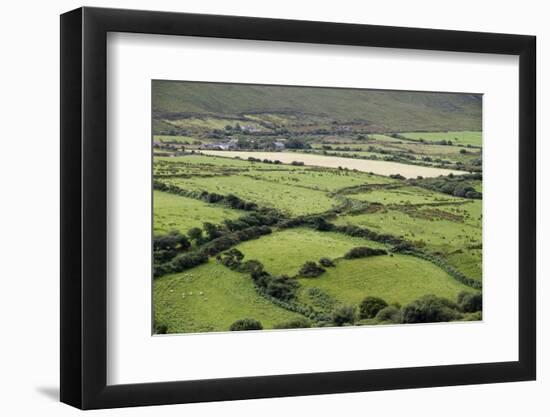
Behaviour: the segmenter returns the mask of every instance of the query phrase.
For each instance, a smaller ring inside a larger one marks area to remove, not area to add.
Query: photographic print
[[[168,334],[354,326],[469,321],[482,320],[482,94],[429,92],[152,80],[153,216],[153,334]]]

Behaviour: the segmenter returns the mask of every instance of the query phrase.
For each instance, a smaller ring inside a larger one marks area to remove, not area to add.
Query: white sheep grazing
[[[204,293],[202,291],[198,294],[202,296]]]

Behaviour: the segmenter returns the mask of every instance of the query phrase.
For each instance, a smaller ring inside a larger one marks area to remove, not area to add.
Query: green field
[[[448,131],[446,132],[404,132],[400,134],[406,138],[418,140],[423,139],[426,141],[438,141],[445,140],[450,141],[454,144],[459,145],[469,145],[482,146],[482,131]]]
[[[358,246],[385,247],[381,244],[364,239],[346,236],[338,233],[326,232],[320,232],[303,228],[295,228],[274,233],[259,240],[242,243],[236,247],[245,255],[245,260],[252,259],[261,261],[269,273],[278,274],[296,275],[303,264],[307,261],[318,261],[321,257],[340,258],[351,249]]]
[[[292,215],[299,215],[320,213],[330,209],[338,204],[337,200],[327,196],[324,192],[282,184],[235,175],[236,176],[228,176],[204,178],[177,178],[166,180],[167,184],[173,184],[188,191],[198,191],[203,190],[223,194],[234,194],[248,201],[253,201],[262,206],[273,208]]]
[[[446,273],[436,266],[428,262],[411,256],[401,255],[381,256],[363,259],[340,261],[335,268],[328,268],[326,273],[317,278],[303,278],[299,280],[304,290],[313,287],[321,289],[340,303],[347,304],[357,304],[366,296],[374,296],[381,297],[389,303],[398,303],[404,305],[426,294],[432,294],[451,299],[455,299],[458,293],[469,288],[459,283]]]
[[[448,202],[461,202],[465,200],[463,199],[444,194],[437,193],[418,187],[409,186],[390,189],[375,189],[365,192],[347,195],[349,197],[358,200],[373,203],[378,203],[386,205],[398,205],[411,204],[415,205],[420,204],[426,204]]]
[[[176,230],[186,234],[189,229],[196,227],[201,227],[203,223],[208,222],[216,224],[222,223],[224,219],[235,219],[244,214],[244,211],[231,209],[206,203],[198,200],[154,190],[153,200],[154,228],[154,234],[165,234],[173,230]]]
[[[482,144],[480,95],[348,89],[154,81],[152,98],[154,155],[153,162],[153,305],[154,333],[193,333],[269,329],[418,323],[481,319],[482,309]],[[384,314],[369,313],[363,303],[390,303]]]
[[[227,331],[234,321],[245,318],[254,318],[261,321],[265,328],[271,328],[276,324],[299,317],[300,316],[275,305],[258,295],[249,277],[243,274],[231,271],[211,260],[211,262],[182,273],[164,276],[154,281],[153,296],[155,321],[167,325],[170,333],[206,332],[211,331]]]

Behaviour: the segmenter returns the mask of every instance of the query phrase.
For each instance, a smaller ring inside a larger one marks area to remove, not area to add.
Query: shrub
[[[359,309],[360,319],[373,318],[376,316],[378,312],[388,306],[385,300],[378,297],[369,296],[364,298],[360,305]]]
[[[191,240],[196,242],[197,245],[201,245],[204,241],[203,233],[202,229],[201,229],[197,227],[193,227],[195,228],[191,228],[188,232],[188,235]]]
[[[245,319],[237,320],[230,326],[229,330],[232,331],[257,330],[261,330],[264,328],[263,327],[260,322],[254,319],[251,319],[247,318]]]
[[[312,323],[308,320],[304,318],[298,318],[293,320],[292,320],[278,324],[277,324],[273,327],[276,329],[291,329],[306,328],[310,328]]]
[[[208,256],[201,252],[192,252],[190,253],[185,253],[177,256],[171,263],[173,267],[173,272],[179,272],[207,262],[208,260]]]
[[[482,293],[472,293],[464,291],[458,294],[457,301],[461,311],[468,313],[476,312],[482,310]]]
[[[331,320],[334,325],[338,326],[342,326],[348,324],[353,324],[356,320],[356,315],[355,306],[344,305],[338,307],[334,309],[331,316]]]
[[[431,295],[427,295],[405,306],[403,310],[403,323],[420,323],[443,322],[457,320],[461,318],[457,305],[449,300]]]
[[[244,273],[248,273],[252,275],[262,272],[264,269],[264,267],[262,263],[256,260],[248,260],[240,265],[239,270],[239,271]]]
[[[357,247],[353,248],[344,255],[344,258],[347,259],[363,258],[365,257],[383,255],[387,254],[387,251],[383,249],[375,249],[367,247]]]
[[[334,261],[326,257],[322,257],[319,261],[319,264],[324,267],[334,267],[335,265]]]
[[[225,266],[231,269],[237,269],[241,264],[242,259],[244,258],[244,254],[237,249],[233,248],[228,251],[221,254],[216,257],[217,260]]]
[[[160,323],[155,322],[154,327],[154,334],[165,334],[168,332],[168,328],[166,324]]]
[[[308,278],[318,277],[320,275],[325,272],[324,268],[311,261],[307,261],[301,268],[299,271],[299,275]]]
[[[387,322],[396,324],[401,323],[402,319],[402,312],[398,307],[394,306],[388,306],[378,311],[375,317],[378,322]]]
[[[265,279],[265,289],[267,294],[273,297],[283,300],[290,300],[296,298],[296,291],[299,285],[297,281],[285,275],[276,277],[273,277],[268,274],[268,278]]]

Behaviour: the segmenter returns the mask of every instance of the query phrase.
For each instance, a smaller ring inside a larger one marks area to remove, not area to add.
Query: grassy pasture
[[[247,201],[253,201],[261,206],[274,208],[293,215],[301,215],[319,213],[323,212],[337,205],[338,201],[334,198],[328,197],[324,192],[261,180],[243,176],[236,175],[201,178],[172,178],[164,181],[170,183],[186,190],[195,191],[205,190],[225,195],[233,194]]]
[[[316,278],[299,278],[302,294],[309,288],[315,287],[320,289],[339,302],[345,304],[358,304],[365,296],[374,296],[381,297],[389,303],[397,302],[403,305],[427,294],[433,294],[454,300],[459,292],[472,289],[458,282],[441,269],[429,262],[410,256],[397,254],[393,256],[378,256],[367,258],[339,261],[336,267],[327,269],[325,273]]]
[[[237,247],[245,256],[245,260],[254,259],[263,263],[266,270],[273,274],[286,274],[290,276],[296,275],[303,264],[307,261],[317,261],[322,257],[336,258],[341,257],[353,247],[366,246],[377,248],[384,247],[381,244],[360,238],[356,238],[332,232],[320,232],[305,228],[296,228],[281,231],[265,236],[258,240],[241,243]]]
[[[249,276],[230,270],[214,261],[205,264],[182,273],[164,276],[155,280],[153,284],[154,312],[155,321],[167,325],[169,333],[187,333],[194,332],[227,331],[230,325],[237,320],[245,318],[254,318],[262,323],[263,327],[269,329],[275,324],[290,320],[301,316],[277,306],[258,295]]]
[[[422,139],[426,141],[432,141],[449,140],[458,145],[469,145],[482,146],[482,131],[449,131],[447,132],[407,132],[399,133],[404,137],[417,140]]]
[[[191,144],[196,141],[202,141],[202,139],[196,138],[190,136],[172,135],[154,135],[153,140],[156,142],[175,142],[185,144]]]
[[[399,210],[390,209],[368,214],[342,216],[335,223],[340,224],[355,224],[381,233],[385,232],[393,235],[400,236],[448,259],[450,263],[462,272],[475,279],[481,279],[481,251],[467,249],[481,244],[482,235],[481,220],[481,204],[476,201],[457,206],[422,207],[406,212]]]
[[[396,181],[387,177],[358,172],[342,171],[332,169],[312,168],[307,169],[295,169],[286,171],[280,170],[269,171],[263,170],[254,170],[244,175],[259,179],[303,187],[326,191],[335,191],[342,188],[368,184],[390,184]]]
[[[362,201],[387,205],[398,204],[396,205],[413,204],[424,204],[446,202],[458,202],[466,200],[453,196],[434,192],[420,187],[410,186],[402,186],[404,187],[389,189],[375,189],[365,192],[347,195],[351,198]]]
[[[155,190],[153,197],[154,211],[154,234],[165,234],[172,230],[177,230],[184,234],[193,227],[201,227],[203,223],[208,222],[216,224],[220,224],[225,219],[235,219],[246,213],[244,211],[227,208],[217,205],[210,204],[197,200],[160,191]]]

